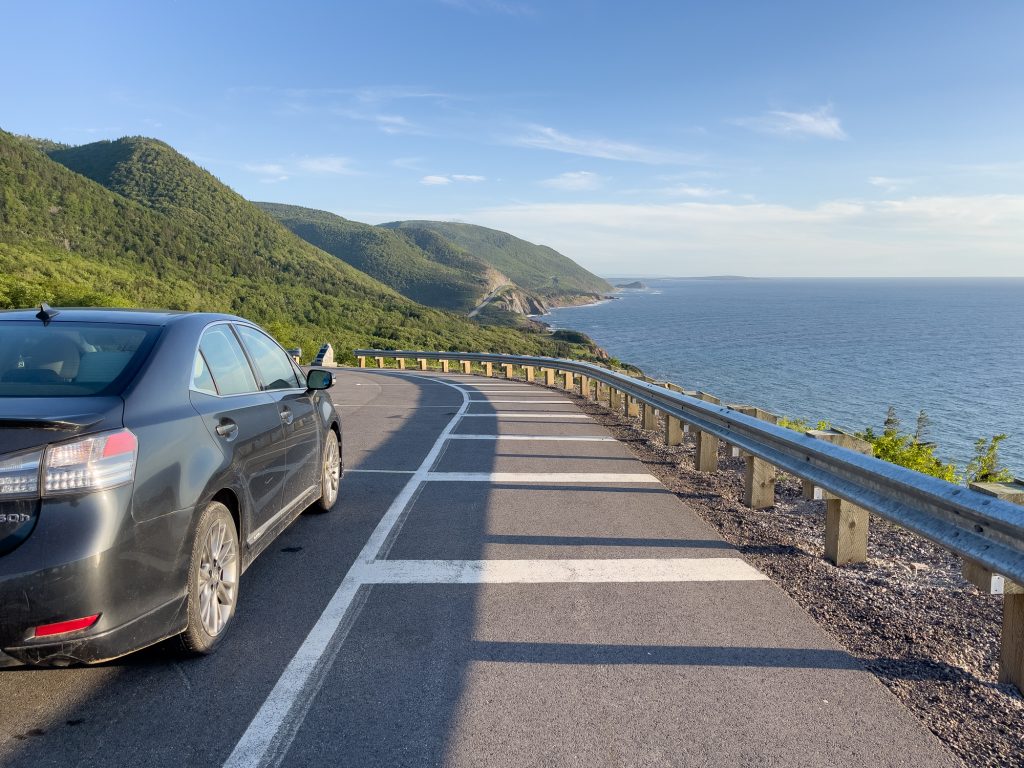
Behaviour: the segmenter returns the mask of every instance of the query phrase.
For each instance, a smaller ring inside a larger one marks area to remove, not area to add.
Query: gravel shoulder
[[[692,469],[693,441],[688,434],[682,446],[666,447],[662,432],[642,431],[639,419],[628,418],[576,395],[578,406],[622,440],[661,482],[713,526],[753,564],[767,574],[908,707],[937,736],[969,766],[1024,766],[1024,697],[1012,686],[997,683],[1002,596],[984,595],[960,576],[960,559],[922,538],[871,515],[867,563],[836,568],[823,559],[824,502],[802,499],[800,483],[790,475],[780,474],[774,508],[755,512],[741,504],[744,459],[729,457],[720,449],[720,472],[703,474]]]

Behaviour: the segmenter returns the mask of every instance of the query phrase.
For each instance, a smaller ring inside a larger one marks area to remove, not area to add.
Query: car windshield
[[[72,397],[117,394],[122,390],[145,358],[159,330],[156,326],[105,323],[67,322],[44,324],[40,322],[0,320],[0,397]]]

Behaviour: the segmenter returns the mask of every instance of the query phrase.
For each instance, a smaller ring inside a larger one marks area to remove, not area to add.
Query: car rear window
[[[117,394],[126,386],[147,355],[160,329],[156,326],[107,323],[67,322],[44,324],[40,322],[0,321],[0,397],[70,397]]]

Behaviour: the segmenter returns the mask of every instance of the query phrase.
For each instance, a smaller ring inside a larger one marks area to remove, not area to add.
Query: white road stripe
[[[617,484],[658,483],[659,479],[649,474],[617,473],[526,473],[504,472],[478,473],[470,472],[428,472],[425,477],[426,482],[480,482],[505,483],[582,484],[586,483]]]
[[[365,582],[380,584],[429,584],[440,583],[465,584],[596,583],[689,582],[724,581],[760,581],[768,578],[740,558],[728,557],[714,558],[677,558],[554,560],[549,559],[464,561],[452,560],[388,560],[362,565],[362,572]]]
[[[553,413],[549,412],[541,413],[509,411],[504,412],[480,413],[466,413],[463,417],[489,417],[493,418],[498,417],[529,418],[551,418],[574,419],[589,419],[589,416],[582,414],[560,413]]]
[[[465,434],[453,434],[449,436],[449,440],[499,440],[522,441],[550,441],[583,442],[616,442],[615,438],[600,436],[551,436],[529,435],[487,435]]]
[[[399,474],[414,474],[416,470],[404,470],[382,469],[345,469],[345,473],[376,473]]]
[[[319,618],[225,762],[225,768],[249,768],[253,766],[278,766],[284,758],[327,672],[358,612],[357,598],[360,587],[365,584],[360,577],[359,567],[377,558],[439,456],[449,436],[469,406],[468,393],[455,385],[436,379],[429,379],[461,391],[463,404],[445,427],[418,469],[395,498],[371,535]]]
[[[487,399],[471,399],[470,403],[481,403],[504,404],[512,403],[519,404],[557,404],[572,405],[571,401],[563,399],[559,400],[509,400]]]

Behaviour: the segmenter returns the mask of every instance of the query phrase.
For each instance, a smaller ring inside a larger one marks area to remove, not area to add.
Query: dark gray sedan
[[[93,663],[113,658],[176,635],[191,652],[208,653],[222,640],[237,607],[241,572],[308,506],[328,511],[336,502],[342,472],[340,420],[324,391],[334,383],[331,372],[314,369],[305,375],[267,333],[244,319],[227,315],[116,310],[51,309],[45,305],[38,310],[0,312],[0,665]]]

